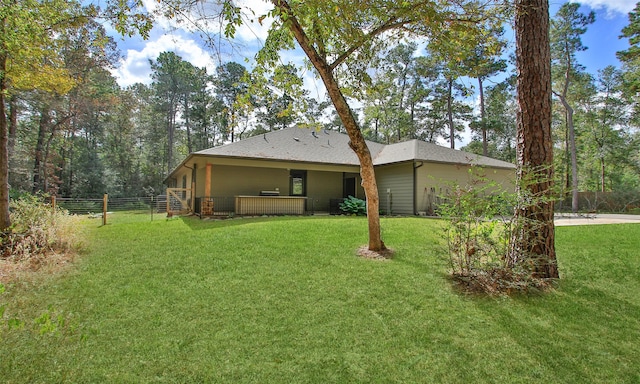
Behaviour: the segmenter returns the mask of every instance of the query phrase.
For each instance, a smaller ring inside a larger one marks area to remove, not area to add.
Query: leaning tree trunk
[[[349,145],[358,157],[360,164],[360,172],[362,179],[362,185],[365,191],[367,202],[367,211],[369,235],[369,250],[376,251],[384,250],[386,248],[381,238],[379,211],[379,196],[372,158],[361,131],[353,114],[333,74],[333,70],[325,58],[317,52],[309,38],[293,13],[287,2],[283,0],[272,0],[273,4],[287,16],[287,23],[297,41],[318,72],[336,109],[337,113],[345,127],[350,140]]]
[[[521,265],[530,268],[535,276],[546,278],[555,278],[559,276],[556,262],[553,196],[553,152],[551,130],[551,82],[549,32],[549,7],[548,0],[516,0],[516,18],[515,23],[518,102],[517,137],[517,184],[519,203],[515,213],[516,223],[521,223],[515,233],[507,263],[511,266]],[[533,202],[526,201],[533,197]]]

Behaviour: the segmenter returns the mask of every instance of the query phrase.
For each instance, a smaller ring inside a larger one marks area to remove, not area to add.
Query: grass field
[[[186,218],[140,222],[123,220],[101,227],[89,224],[89,250],[63,275],[27,280],[8,286],[0,301],[8,304],[0,335],[0,383],[427,383],[639,383],[640,375],[640,224],[557,228],[557,247],[562,279],[556,292],[537,296],[488,298],[459,295],[449,284],[439,221],[416,218],[382,219],[383,239],[396,253],[390,262],[356,258],[355,249],[367,241],[366,219],[347,217],[229,219],[217,222]],[[22,319],[22,326],[14,326],[13,318]]]

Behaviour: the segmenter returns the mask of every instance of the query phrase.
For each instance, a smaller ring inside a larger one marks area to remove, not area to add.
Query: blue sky
[[[581,52],[577,55],[578,60],[582,65],[586,66],[588,71],[595,74],[597,70],[602,69],[608,65],[620,66],[616,56],[616,51],[624,50],[629,47],[627,39],[619,39],[622,28],[628,25],[628,12],[634,9],[635,2],[631,1],[606,1],[590,0],[581,2],[581,12],[586,13],[592,10],[596,13],[596,22],[588,27],[587,31],[583,36],[583,43],[589,50]],[[550,2],[551,17],[564,2]]]
[[[211,74],[218,61],[238,61],[250,67],[250,63],[243,63],[245,58],[250,60],[261,40],[265,37],[267,26],[255,23],[241,27],[237,34],[239,46],[233,49],[226,47],[220,55],[213,55],[198,38],[184,30],[177,30],[171,33],[165,32],[170,29],[168,23],[161,22],[152,32],[150,39],[144,40],[138,37],[124,38],[114,33],[113,34],[124,56],[119,68],[113,71],[120,85],[125,86],[138,82],[150,83],[149,59],[154,60],[162,51],[174,51],[184,59],[199,67],[207,67]],[[628,48],[627,40],[618,38],[623,27],[628,24],[628,13],[636,4],[631,0],[587,0],[582,2],[581,12],[586,13],[592,10],[596,12],[596,22],[590,26],[583,38],[583,44],[590,49],[577,55],[579,60],[593,74],[608,65],[619,65],[615,55],[616,51]],[[240,3],[251,4],[258,15],[265,13],[269,6],[265,1],[241,0]],[[324,93],[314,81],[312,73],[305,73],[305,82],[314,95],[320,96]],[[300,51],[286,53],[287,57],[283,61],[299,61]],[[550,6],[552,16],[565,1],[551,1]],[[144,0],[150,7],[154,6],[154,0]],[[512,43],[514,36],[510,36]]]

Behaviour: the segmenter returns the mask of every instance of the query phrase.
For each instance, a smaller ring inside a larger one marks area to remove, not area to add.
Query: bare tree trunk
[[[6,65],[7,59],[4,47],[0,47],[0,232],[6,230],[11,224],[9,213],[9,197],[8,178],[9,168],[8,163],[9,159],[8,152],[8,129],[5,108],[5,98],[7,86],[5,75],[6,71]],[[4,33],[7,21],[4,17],[0,22],[0,33]]]
[[[374,121],[375,121],[375,136],[376,140],[378,140],[379,134],[379,129],[378,125],[379,123],[379,119],[377,116]]]
[[[173,156],[174,138],[175,124],[174,126],[175,118],[175,114],[174,109],[175,109],[173,101],[169,107],[167,119],[167,131],[168,135],[167,152],[167,174],[170,174],[173,169]]]
[[[403,71],[402,84],[400,92],[400,100],[398,108],[398,111],[403,112],[404,110],[404,98],[407,80],[407,76],[406,71]],[[402,138],[402,123],[401,125],[399,120],[397,123],[397,138],[398,142],[401,142]]]
[[[10,161],[13,157],[15,146],[15,142],[17,131],[17,112],[18,108],[16,103],[15,96],[12,96],[9,101],[9,115],[8,140],[8,154]]]
[[[44,163],[43,170],[43,191],[50,193],[57,194],[60,185],[58,182],[54,187],[50,187],[50,176],[56,174],[48,166],[50,159],[50,152],[51,144],[56,135],[56,134],[59,127],[56,123],[49,132],[49,136],[44,147],[43,159]]]
[[[416,103],[412,101],[411,103],[410,112],[410,129],[409,138],[412,139],[416,139],[417,137],[416,133],[415,114],[415,107]]]
[[[189,97],[185,96],[184,105],[185,124],[187,139],[187,149],[189,154],[193,152],[192,140],[191,135],[191,130],[189,116],[189,103],[188,98]]]
[[[72,144],[69,148],[68,157],[68,170],[69,168],[68,177],[68,187],[67,194],[71,197],[74,186],[74,179],[75,175],[73,167],[76,165],[73,162],[74,151],[74,147]],[[75,139],[75,127],[72,127],[71,134],[70,132],[71,138],[70,142],[74,143]]]
[[[453,118],[452,101],[453,83],[453,79],[448,79],[448,86],[447,109],[447,113],[450,132],[450,148],[455,150],[455,127]]]
[[[571,166],[571,179],[572,201],[572,212],[575,213],[578,211],[578,181],[577,158],[577,152],[575,134],[575,130],[573,120],[573,115],[574,111],[564,96],[559,96],[561,102],[566,112],[566,117],[569,149]]]
[[[604,157],[601,157],[600,161],[601,163],[601,192],[605,192],[606,191],[605,182],[605,162]]]
[[[566,199],[571,189],[571,180],[570,169],[571,169],[570,162],[571,164],[570,157],[570,153],[569,134],[568,127],[565,131],[565,142],[564,165],[564,184],[563,199]]]
[[[381,238],[379,211],[379,198],[372,157],[356,120],[333,74],[333,70],[324,57],[318,53],[311,42],[286,1],[282,0],[272,0],[273,4],[287,16],[287,24],[294,35],[297,41],[318,72],[336,109],[337,113],[345,127],[350,140],[349,145],[358,157],[360,164],[360,172],[362,179],[362,185],[366,193],[369,237],[368,249],[374,251],[379,251],[386,248]]]
[[[483,155],[488,157],[487,127],[486,126],[485,118],[486,116],[485,107],[485,103],[483,85],[483,79],[481,75],[478,78],[479,91],[480,105],[480,116],[482,124],[482,141]]]
[[[43,171],[45,161],[44,156],[45,136],[49,126],[49,112],[48,107],[42,105],[38,127],[38,132],[36,144],[34,152],[34,162],[32,180],[32,192],[35,193],[39,191],[43,191],[43,182],[44,178]]]
[[[553,176],[553,151],[551,131],[551,82],[549,32],[549,7],[548,0],[516,0],[516,18],[515,22],[518,99],[517,140],[517,187],[520,202],[515,214],[516,222],[524,223],[514,236],[508,262],[510,266],[521,265],[530,267],[535,276],[546,278],[559,278],[556,259],[555,245],[554,210],[552,198]],[[532,203],[525,201],[525,197],[535,199]]]
[[[229,126],[230,130],[231,130],[230,134],[231,142],[234,142],[235,140],[235,110],[234,112],[232,108],[230,117],[231,115]]]

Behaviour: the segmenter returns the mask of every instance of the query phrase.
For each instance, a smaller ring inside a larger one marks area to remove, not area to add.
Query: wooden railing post
[[[170,206],[171,206],[170,202],[171,196],[170,192],[170,188],[167,188],[166,193],[166,209],[167,217],[172,217]]]
[[[207,163],[206,166],[205,174],[204,195],[205,198],[209,198],[212,197],[211,194],[211,188],[212,172],[212,168],[213,164]]]
[[[103,197],[103,225],[107,225],[107,210],[108,198],[108,194],[105,193]]]
[[[51,196],[51,200],[52,214],[55,215],[56,211],[56,197],[57,196],[53,195]]]

